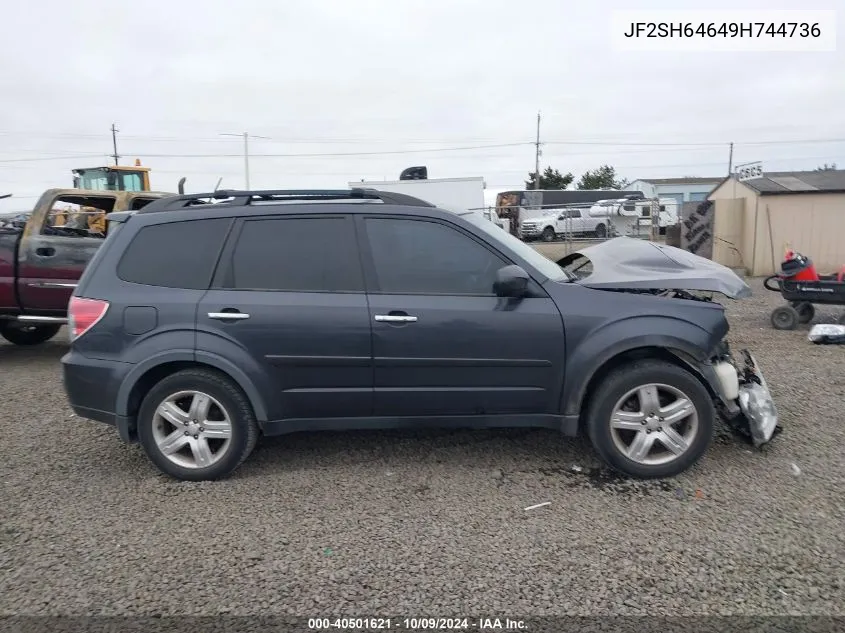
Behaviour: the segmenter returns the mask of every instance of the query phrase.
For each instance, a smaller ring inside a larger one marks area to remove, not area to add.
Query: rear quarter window
[[[232,220],[227,218],[215,218],[172,222],[147,226],[138,231],[121,258],[117,268],[118,278],[128,282],[154,286],[190,289],[208,289],[218,257]]]

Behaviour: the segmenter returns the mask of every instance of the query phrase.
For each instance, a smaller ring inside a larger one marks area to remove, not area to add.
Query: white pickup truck
[[[589,206],[548,209],[541,215],[523,220],[520,227],[520,237],[527,241],[541,239],[549,243],[562,235],[585,236],[601,238],[618,235],[635,237],[650,233],[655,217],[660,234],[664,234],[666,227],[676,224],[678,220],[677,202],[672,199],[636,199],[622,198],[601,200]]]
[[[591,215],[591,208],[586,206],[575,208],[551,209],[547,211],[546,215],[523,220],[520,224],[520,237],[527,241],[541,239],[546,242],[554,241],[559,235],[586,236],[603,238],[607,236],[611,231],[607,212],[602,216]]]

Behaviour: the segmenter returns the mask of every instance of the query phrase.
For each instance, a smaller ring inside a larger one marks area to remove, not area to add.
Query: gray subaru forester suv
[[[107,238],[86,269],[68,306],[72,348],[62,359],[65,390],[76,414],[113,425],[124,442],[139,441],[155,466],[176,479],[214,480],[230,473],[251,453],[259,436],[310,430],[438,427],[547,427],[568,436],[586,432],[602,459],[613,468],[636,478],[668,478],[696,464],[709,446],[718,415],[756,446],[769,442],[778,428],[776,408],[757,364],[749,351],[733,354],[724,339],[729,329],[723,308],[706,293],[745,297],[751,291],[732,271],[682,250],[632,238],[615,238],[553,262],[480,215],[445,211],[413,197],[353,188],[345,191],[226,191],[165,197],[138,211],[111,213]]]

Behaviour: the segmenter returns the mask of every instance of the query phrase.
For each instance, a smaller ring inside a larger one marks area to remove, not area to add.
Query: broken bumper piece
[[[769,442],[775,433],[778,426],[778,411],[764,377],[754,358],[748,350],[743,350],[742,353],[745,357],[744,380],[739,389],[739,402],[741,410],[748,424],[752,440],[755,447],[759,447]]]

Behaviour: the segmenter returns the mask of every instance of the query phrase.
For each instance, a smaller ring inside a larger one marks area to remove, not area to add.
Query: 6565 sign
[[[742,182],[743,181],[762,177],[763,173],[762,162],[755,162],[738,166],[735,173],[738,181]]]

